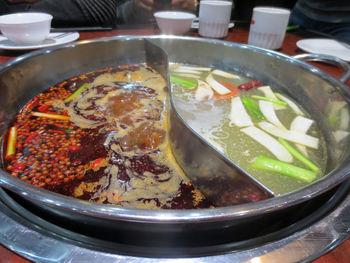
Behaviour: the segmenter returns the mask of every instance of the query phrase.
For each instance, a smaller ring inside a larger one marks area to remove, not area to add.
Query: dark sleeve
[[[299,0],[296,5],[296,8],[300,10],[303,14],[312,19],[318,21],[329,23],[350,23],[350,0],[325,0],[321,1],[311,0]]]
[[[31,5],[30,11],[34,11],[45,12],[49,13],[54,16],[52,23],[53,27],[85,26],[116,26],[116,12],[117,0],[45,0],[41,0]]]
[[[80,7],[83,12],[84,16],[94,25],[105,26],[115,26],[117,18],[116,14],[117,10],[117,0],[76,0],[77,3]]]
[[[0,15],[3,15],[11,13],[27,11],[30,4],[24,3],[10,3],[6,0],[0,0]]]
[[[6,0],[0,0],[0,15],[2,15],[6,14],[10,12],[9,9],[8,4]]]

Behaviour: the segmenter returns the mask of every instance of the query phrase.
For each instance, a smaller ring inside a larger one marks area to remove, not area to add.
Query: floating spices
[[[6,156],[13,156],[6,159],[7,171],[21,180],[33,185],[58,193],[93,202],[120,206],[157,209],[192,208],[209,207],[210,205],[201,194],[190,182],[177,165],[168,147],[166,131],[166,83],[160,74],[144,65],[131,65],[103,69],[72,78],[51,87],[35,97],[19,112],[14,121],[15,125],[9,131]],[[18,130],[18,135],[16,140],[16,126]],[[15,145],[22,146],[15,149]]]

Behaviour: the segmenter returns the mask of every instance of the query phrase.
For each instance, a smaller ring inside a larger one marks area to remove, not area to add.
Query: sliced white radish
[[[281,123],[276,114],[274,108],[273,103],[268,101],[260,100],[259,101],[259,107],[261,112],[262,112],[266,119],[272,123],[276,126],[282,129],[286,129],[282,123]]]
[[[292,108],[295,113],[299,115],[304,115],[304,114],[297,105],[296,103],[295,103],[290,99],[286,97],[279,93],[275,93],[276,96],[281,100],[282,100],[287,103],[290,108]]]
[[[303,133],[307,133],[307,132],[311,126],[314,122],[314,120],[301,116],[296,116],[291,123],[290,127],[290,131],[291,130]]]
[[[270,135],[266,133],[258,128],[254,126],[250,126],[245,128],[241,129],[242,132],[246,134],[266,148],[280,160],[289,163],[293,161],[293,157],[285,147],[274,138]]]
[[[206,71],[210,71],[212,69],[209,67],[202,67],[190,66],[180,65],[178,66],[173,68],[175,71],[175,69],[180,70],[192,70],[204,72]]]
[[[244,127],[253,125],[253,123],[242,102],[240,98],[241,97],[234,97],[233,99],[232,97],[231,106],[230,119],[230,123],[235,125],[239,127]]]
[[[210,98],[214,95],[214,93],[212,89],[209,84],[201,80],[197,80],[198,84],[195,94],[195,98],[198,102],[199,101]]]
[[[273,92],[270,86],[266,85],[265,86],[261,86],[257,88],[259,91],[263,92],[265,96],[269,98],[278,99],[274,93]]]
[[[240,78],[237,75],[220,70],[216,69],[212,71],[212,74],[220,76],[227,78],[229,78],[233,79]]]
[[[270,86],[260,86],[262,87],[258,87],[257,89],[264,93],[265,97],[275,99],[279,100],[278,99],[275,95]],[[285,106],[277,104],[274,104],[274,109],[277,110],[281,110],[286,108]]]
[[[264,121],[263,121],[258,124],[260,128],[261,128],[265,131],[277,137],[280,137],[289,141],[307,146],[311,148],[316,149],[318,148],[319,140],[318,138],[302,133],[296,131],[286,130],[281,129],[268,122]]]
[[[213,78],[212,74],[209,74],[206,79],[207,83],[209,83],[211,86],[218,94],[223,95],[231,92],[231,90],[230,90],[221,84]]]
[[[290,128],[290,130],[300,132],[306,134],[309,129],[314,122],[314,120],[301,116],[296,116],[291,123]],[[296,146],[301,153],[306,156],[308,156],[309,155],[307,150],[305,146],[300,144],[296,144]]]
[[[172,71],[175,73],[181,73],[194,74],[201,75],[202,73],[202,72],[197,70],[191,69],[189,69],[177,68]]]
[[[200,78],[200,74],[198,75],[190,73],[178,73],[174,72],[173,75],[176,76],[189,78],[198,79]]]

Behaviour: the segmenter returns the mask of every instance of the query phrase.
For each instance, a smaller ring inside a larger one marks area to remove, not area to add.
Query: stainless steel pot
[[[105,38],[79,42],[55,48],[36,51],[20,57],[4,64],[0,69],[0,132],[2,137],[9,122],[19,108],[36,94],[56,83],[73,76],[100,68],[128,63],[138,63],[142,55],[135,44],[145,38],[158,45],[168,53],[169,61],[174,62],[204,65],[238,72],[276,87],[293,98],[315,117],[325,136],[328,150],[327,176],[298,191],[285,195],[253,203],[211,209],[193,210],[145,210],[124,208],[95,204],[64,196],[40,189],[23,182],[0,170],[0,185],[14,193],[24,200],[28,201],[28,205],[59,218],[84,225],[117,230],[124,229],[163,234],[172,233],[217,230],[223,231],[230,228],[253,225],[258,221],[257,228],[266,227],[282,218],[296,213],[308,202],[326,193],[349,177],[350,172],[349,151],[350,138],[348,136],[339,142],[333,134],[340,130],[344,130],[344,127],[331,127],[327,121],[334,114],[326,109],[335,103],[343,103],[345,111],[349,112],[350,91],[342,82],[314,67],[297,59],[275,52],[250,46],[222,41],[188,37],[142,36],[121,36],[123,37]],[[331,59],[336,63],[349,67],[339,59]],[[349,119],[346,123],[346,132],[349,132]],[[348,74],[342,78],[343,82],[348,78]]]

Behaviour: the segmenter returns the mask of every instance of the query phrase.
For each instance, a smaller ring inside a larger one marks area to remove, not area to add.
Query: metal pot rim
[[[124,208],[113,206],[97,204],[65,196],[41,189],[21,181],[0,169],[0,185],[20,195],[33,201],[53,207],[89,216],[112,220],[118,220],[143,223],[162,223],[166,224],[175,223],[184,223],[213,222],[239,219],[274,212],[309,200],[331,189],[346,179],[350,173],[343,163],[343,165],[309,186],[294,192],[281,196],[275,197],[261,201],[231,206],[205,209],[185,210],[153,210]],[[62,49],[69,48],[73,48],[77,46],[100,42],[148,38],[149,39],[176,39],[205,42],[217,45],[233,46],[257,52],[283,60],[287,61],[305,69],[334,84],[341,87],[345,90],[347,88],[343,83],[326,73],[311,65],[289,56],[277,52],[248,45],[219,40],[189,37],[169,36],[149,36],[124,36],[108,37],[90,40],[85,40],[53,48],[38,50],[18,57],[5,63],[0,66],[0,73],[10,67],[14,66],[22,61],[35,56],[44,55]],[[349,157],[344,163],[350,163]]]

